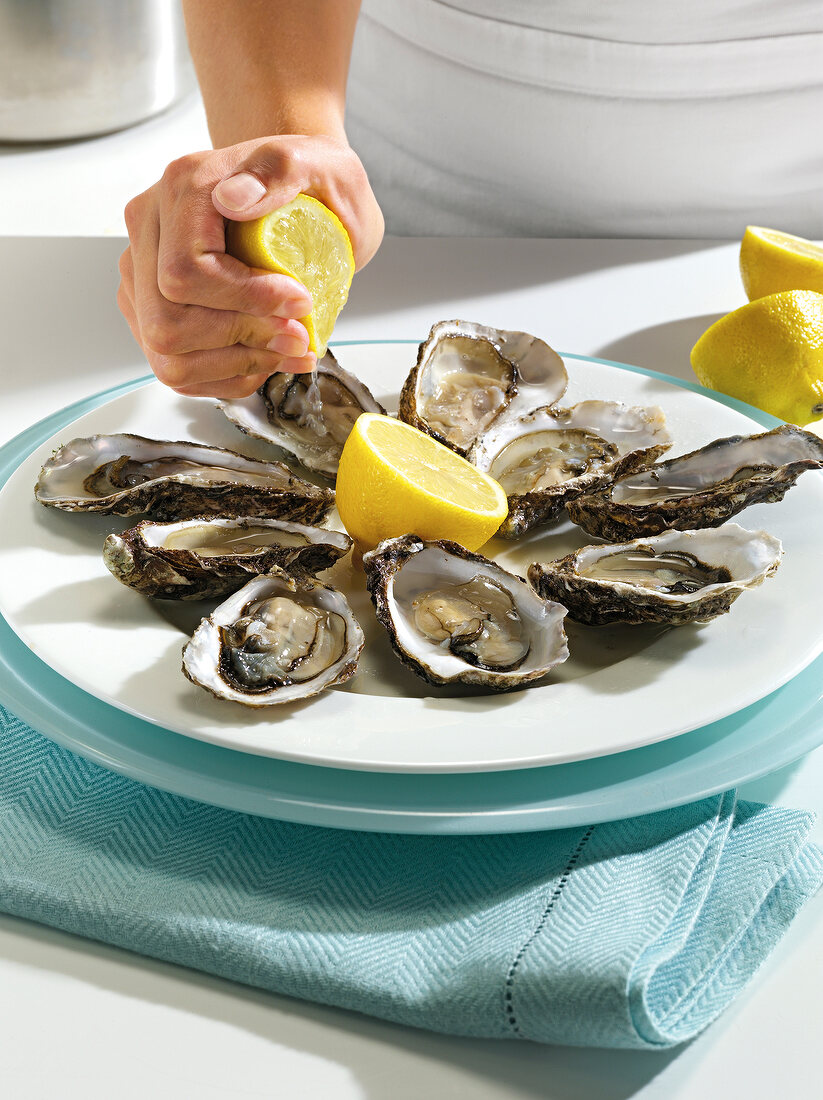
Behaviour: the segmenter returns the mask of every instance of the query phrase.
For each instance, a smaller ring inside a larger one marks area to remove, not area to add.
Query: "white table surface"
[[[810,904],[750,987],[701,1038],[668,1054],[622,1053],[450,1039],[264,993],[89,942],[16,919],[0,917],[0,1095],[11,1100],[124,1100],[176,1098],[333,1097],[338,1100],[443,1098],[585,1100],[704,1100],[708,1096],[817,1100],[822,1093],[816,1055],[823,1035],[820,989],[823,972],[823,899],[821,895]],[[454,315],[534,331],[562,350],[602,356],[690,378],[689,349],[711,320],[745,301],[737,273],[736,245],[715,242],[392,239],[357,280],[335,335],[341,339],[420,338],[435,320]],[[34,203],[20,197],[27,180],[46,194],[43,173],[58,163],[75,179],[84,153],[101,158],[99,144],[11,151],[0,162],[0,397],[0,442],[67,403],[146,372],[146,366],[115,306],[117,258],[124,242],[101,234],[120,231],[113,213],[128,173],[121,163],[113,187],[94,197],[79,195],[67,219],[46,234]],[[801,762],[742,789],[742,796],[823,810],[823,749]],[[151,131],[167,160],[176,137],[156,121],[140,129],[131,146],[123,135],[100,140],[121,149],[152,147]],[[185,133],[195,134],[200,117],[190,104],[192,125]],[[12,193],[19,198],[17,219],[8,213]]]

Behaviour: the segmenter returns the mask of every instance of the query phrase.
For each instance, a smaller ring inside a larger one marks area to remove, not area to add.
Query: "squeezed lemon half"
[[[349,237],[341,221],[330,209],[313,197],[301,193],[295,199],[274,211],[250,222],[228,221],[226,229],[226,246],[229,253],[249,266],[291,276],[304,285],[312,296],[313,306],[311,313],[301,320],[309,334],[309,349],[321,357],[325,352],[337,318],[346,302],[355,269],[355,262]]]

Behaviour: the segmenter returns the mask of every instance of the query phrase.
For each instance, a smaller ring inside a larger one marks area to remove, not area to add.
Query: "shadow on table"
[[[692,382],[697,381],[690,367],[690,352],[697,340],[723,314],[710,314],[684,318],[639,330],[599,348],[596,356],[673,375]]]
[[[345,1067],[366,1100],[418,1100],[422,1095],[437,1098],[450,1095],[481,1100],[505,1096],[527,1100],[630,1100],[678,1058],[679,1050],[657,1053],[546,1047],[535,1043],[454,1038],[416,1030],[345,1011],[270,994],[151,959],[136,959],[125,952],[14,918],[0,917],[0,927],[14,936],[14,961],[25,966],[46,968],[105,990],[178,1010],[236,1028],[278,1045]]]
[[[616,267],[675,257],[718,247],[721,241],[586,239],[542,239],[444,238],[434,254],[433,238],[387,238],[377,256],[356,276],[344,315],[347,322],[370,319],[382,313],[406,310],[536,287]],[[402,266],[394,257],[402,250]]]

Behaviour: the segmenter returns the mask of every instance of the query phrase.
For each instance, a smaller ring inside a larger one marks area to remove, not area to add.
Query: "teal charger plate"
[[[788,764],[823,743],[823,657],[817,659],[789,683],[753,705],[708,726],[644,748],[575,763],[495,773],[447,774],[395,774],[335,769],[253,756],[200,742],[157,727],[125,713],[74,686],[32,654],[0,616],[0,700],[39,733],[103,767],[173,793],[233,810],[320,826],[403,833],[468,834],[564,828],[642,814],[682,804],[762,776]],[[151,380],[143,377],[80,401],[42,420],[0,448],[0,487],[37,446],[90,410]],[[764,413],[691,384],[655,372],[583,356],[566,357],[613,366],[698,392],[740,411],[767,428],[779,422]]]

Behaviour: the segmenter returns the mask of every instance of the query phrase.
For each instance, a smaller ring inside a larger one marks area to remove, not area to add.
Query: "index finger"
[[[211,201],[212,183],[199,183],[190,176],[187,187],[170,184],[160,192],[157,283],[163,296],[172,302],[240,312],[259,317],[274,316],[296,319],[306,316],[312,309],[311,297],[305,287],[288,276],[252,269],[225,252],[225,227],[223,218]]]

